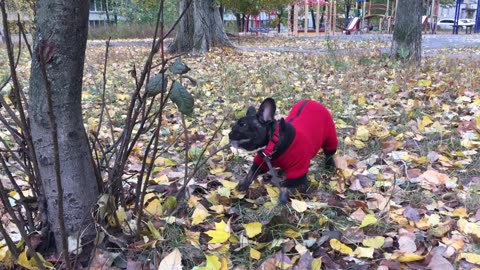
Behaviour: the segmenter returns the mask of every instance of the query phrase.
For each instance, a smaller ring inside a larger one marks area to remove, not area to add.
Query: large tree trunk
[[[67,0],[38,0],[37,5],[36,30],[30,80],[29,116],[34,147],[38,157],[43,190],[47,205],[47,216],[51,230],[55,238],[57,252],[61,251],[62,246],[61,232],[59,220],[59,192],[57,188],[53,134],[53,127],[49,113],[46,85],[42,62],[46,62],[45,66],[46,74],[50,85],[54,116],[57,124],[58,150],[60,162],[60,171],[63,194],[64,221],[67,235],[74,235],[79,232],[83,235],[92,236],[92,226],[85,230],[90,222],[90,210],[95,203],[99,194],[99,190],[92,156],[83,124],[81,102],[83,70],[88,29],[89,1]]]
[[[178,27],[178,31],[174,42],[169,47],[169,53],[179,53],[192,51],[195,53],[202,53],[206,52],[212,47],[231,47],[233,46],[226,35],[217,5],[215,0],[192,0],[193,2],[189,7],[185,15],[181,20]],[[179,0],[179,12],[182,13],[190,0]]]
[[[403,0],[398,3],[397,15],[395,22],[393,37],[393,41],[391,49],[391,56],[394,58],[410,62],[420,62],[421,58],[421,35],[422,31],[421,20],[422,1],[414,0]]]

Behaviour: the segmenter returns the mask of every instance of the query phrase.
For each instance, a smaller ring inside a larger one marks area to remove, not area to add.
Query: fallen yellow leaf
[[[304,201],[297,200],[295,199],[291,199],[292,203],[292,208],[296,210],[297,212],[301,213],[307,210],[307,203]]]
[[[252,238],[261,233],[262,229],[262,224],[258,222],[254,222],[254,223],[243,224],[244,229],[245,227],[246,235],[250,238]]]
[[[368,247],[375,248],[380,248],[384,245],[385,241],[385,238],[381,236],[376,236],[378,237],[368,238],[364,239],[362,242],[363,245]]]
[[[424,257],[420,255],[416,254],[402,254],[397,253],[393,254],[391,259],[396,260],[400,262],[409,262],[418,261],[424,259]]]
[[[347,255],[351,255],[353,254],[353,250],[348,246],[340,242],[339,240],[335,239],[331,239],[329,242],[331,247],[335,250],[343,254]]]
[[[251,248],[250,249],[250,257],[253,259],[257,260],[261,258],[261,252],[258,251],[258,250]]]
[[[210,230],[204,233],[213,238],[207,243],[211,244],[220,243],[224,243],[229,239],[231,230],[230,227],[230,222],[226,223],[222,220],[221,222],[217,223],[215,223],[215,230]]]
[[[210,215],[205,207],[201,204],[197,204],[197,205],[192,215],[192,225],[197,225],[204,222],[205,218],[209,216],[211,216]]]
[[[366,215],[362,221],[361,226],[360,224],[360,228],[362,228],[370,225],[378,223],[377,222],[377,220],[375,216],[371,214],[367,214],[369,215]]]
[[[354,256],[361,258],[373,258],[374,248],[371,248],[357,247],[353,253]]]
[[[322,262],[321,258],[317,258],[313,259],[313,260],[311,264],[311,269],[314,270],[321,270]]]
[[[464,259],[469,262],[473,264],[480,264],[480,254],[472,253],[461,253],[457,259],[457,260]]]

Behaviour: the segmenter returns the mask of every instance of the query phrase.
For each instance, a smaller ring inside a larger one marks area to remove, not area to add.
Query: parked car
[[[437,22],[437,29],[447,30],[448,29],[453,29],[454,21],[453,19],[443,19]],[[473,27],[475,25],[475,21],[472,19],[459,19],[459,20],[458,24],[460,29],[463,29],[470,26],[471,27]]]

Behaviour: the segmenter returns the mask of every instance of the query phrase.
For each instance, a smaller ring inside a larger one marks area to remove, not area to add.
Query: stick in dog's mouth
[[[242,140],[236,140],[230,141],[230,145],[235,148],[239,148],[239,145],[243,143],[249,142],[251,140],[249,139],[244,139]]]

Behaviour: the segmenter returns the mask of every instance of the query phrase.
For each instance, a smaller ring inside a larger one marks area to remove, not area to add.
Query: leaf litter
[[[149,247],[157,247],[161,255],[160,269],[181,269],[181,263],[186,267],[200,269],[249,269],[291,269],[295,265],[304,269],[343,269],[351,267],[388,269],[413,268],[450,269],[472,269],[480,267],[480,201],[480,62],[473,57],[456,58],[454,64],[443,49],[417,67],[405,67],[391,60],[374,48],[386,46],[370,41],[368,45],[374,49],[359,53],[355,50],[347,51],[350,45],[337,40],[334,48],[348,48],[341,55],[332,50],[323,55],[217,49],[201,57],[183,57],[198,85],[187,85],[195,100],[195,108],[187,122],[191,149],[188,157],[194,161],[224,118],[227,123],[214,139],[215,147],[221,147],[228,142],[229,123],[244,114],[248,105],[255,105],[269,95],[277,99],[278,117],[284,116],[294,102],[305,98],[318,100],[330,109],[337,125],[340,146],[336,158],[337,172],[329,175],[323,168],[322,153],[312,161],[309,175],[312,185],[306,194],[294,194],[288,206],[278,206],[278,189],[259,178],[245,194],[235,191],[236,182],[245,175],[253,155],[235,150],[217,153],[188,185],[190,196],[184,208],[172,214],[178,203],[171,200],[168,186],[178,186],[184,176],[184,154],[185,142],[178,110],[173,104],[166,107],[163,127],[162,155],[155,159],[154,181],[145,202],[150,223],[141,242],[131,243],[127,265],[138,267],[150,265],[140,255]],[[129,73],[134,65],[140,66],[149,48],[138,46],[118,46],[111,48],[106,86],[112,127],[101,128],[99,138],[105,142],[112,142],[112,136],[120,135],[126,108],[134,83]],[[97,131],[103,49],[99,46],[90,46],[87,51],[83,98],[84,118],[87,131]],[[142,150],[150,136],[144,133],[129,161],[128,181],[132,181],[142,161]],[[309,42],[273,39],[254,46],[309,46]],[[28,83],[29,64],[24,60],[20,74],[24,84]],[[104,250],[94,261],[113,261],[113,256]],[[118,209],[119,217],[128,223],[130,209]],[[2,221],[12,235],[16,233],[15,226],[8,227],[8,215],[4,214]],[[0,249],[0,262],[7,260],[4,245]],[[478,53],[478,48],[466,48],[463,53]],[[127,236],[129,226],[122,226]]]

